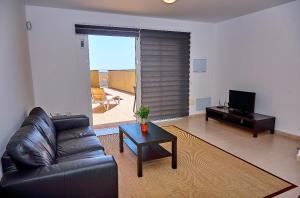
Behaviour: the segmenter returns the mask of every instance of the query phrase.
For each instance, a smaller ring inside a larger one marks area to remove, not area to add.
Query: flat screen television
[[[252,113],[254,112],[255,104],[255,95],[257,95],[253,92],[248,92],[232,90],[229,90],[229,107],[239,111],[243,113]]]

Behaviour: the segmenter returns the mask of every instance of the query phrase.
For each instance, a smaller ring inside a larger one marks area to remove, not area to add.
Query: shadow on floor
[[[95,108],[92,109],[92,113],[100,113],[98,114],[104,113],[112,109],[118,105],[119,104],[110,104],[109,108],[107,111],[104,106],[105,105],[100,105],[95,107]]]

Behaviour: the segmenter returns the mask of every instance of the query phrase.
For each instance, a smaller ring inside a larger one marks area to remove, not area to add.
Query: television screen
[[[243,112],[247,112],[252,113],[254,112],[255,102],[255,93],[251,92],[238,91],[234,90],[229,90],[229,107],[232,108],[239,110]]]

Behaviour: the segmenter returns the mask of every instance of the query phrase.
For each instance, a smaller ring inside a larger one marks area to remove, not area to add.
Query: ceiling
[[[237,17],[261,10],[272,7],[289,2],[293,1],[295,0],[177,0],[177,2],[173,4],[166,4],[159,0],[24,0],[28,5],[45,6],[58,8],[75,9],[81,10],[100,11],[104,12],[125,14],[146,16],[166,18],[188,20],[214,23]]]

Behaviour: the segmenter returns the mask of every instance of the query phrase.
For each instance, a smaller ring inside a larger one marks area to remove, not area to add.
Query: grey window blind
[[[135,37],[137,37],[139,36],[139,29],[131,28],[110,27],[106,26],[101,26],[85,25],[75,24],[75,33],[78,34],[100,35],[113,36]]]
[[[190,33],[148,30],[140,30],[141,54],[141,104],[150,107],[150,113],[149,118],[152,120],[156,120],[173,118],[187,116],[189,115],[189,84],[190,62]]]

